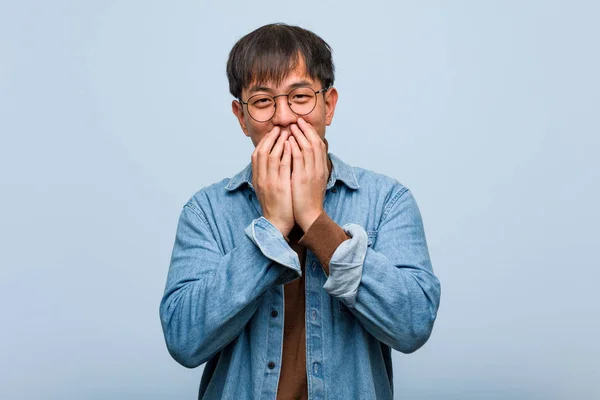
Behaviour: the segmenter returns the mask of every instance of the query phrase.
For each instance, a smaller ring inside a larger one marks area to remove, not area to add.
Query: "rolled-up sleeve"
[[[329,276],[323,288],[332,296],[337,297],[350,307],[354,305],[361,280],[363,268],[363,263],[366,255],[368,243],[368,237],[366,232],[361,226],[354,224],[343,225],[343,229],[351,238],[340,244],[332,256],[329,265]]]
[[[284,284],[294,280],[302,276],[300,262],[297,254],[290,246],[288,242],[278,229],[269,221],[264,216],[256,219],[245,229],[245,233],[256,246],[258,247],[265,257],[283,266],[288,267],[288,270],[283,273],[275,284]]]
[[[332,296],[337,297],[348,305],[352,305],[355,300],[362,273],[362,264],[366,255],[367,243],[367,235],[363,228],[355,224],[347,224],[342,228],[330,218],[324,211],[310,227],[302,238],[299,243],[309,248],[318,258],[328,278],[323,288]]]

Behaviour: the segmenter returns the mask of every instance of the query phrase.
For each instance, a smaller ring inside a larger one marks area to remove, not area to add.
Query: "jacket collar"
[[[332,153],[327,153],[332,164],[332,169],[326,189],[333,187],[338,180],[344,183],[349,189],[357,189],[360,187],[357,179],[351,166],[345,163]],[[229,191],[234,191],[239,188],[244,184],[246,184],[254,190],[252,183],[252,165],[250,162],[244,169],[232,177],[229,183],[224,188]]]

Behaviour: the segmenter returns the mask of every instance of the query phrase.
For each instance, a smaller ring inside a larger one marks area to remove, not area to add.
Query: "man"
[[[347,165],[328,151],[325,131],[332,121],[338,97],[330,48],[318,35],[298,27],[276,24],[260,27],[238,41],[230,52],[227,68],[233,111],[245,135],[251,139],[255,147],[250,164],[238,174],[199,191],[185,204],[181,214],[160,314],[169,353],[181,364],[192,369],[206,362],[198,398],[256,399],[391,399],[393,395],[391,348],[406,353],[414,352],[428,340],[439,306],[440,287],[431,266],[420,214],[411,192],[392,178]]]

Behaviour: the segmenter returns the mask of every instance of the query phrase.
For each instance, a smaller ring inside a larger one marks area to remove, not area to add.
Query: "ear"
[[[242,130],[246,136],[249,136],[249,134],[247,126],[244,119],[244,114],[243,105],[237,100],[233,100],[232,103],[232,111],[238,120],[239,123]]]
[[[338,93],[335,87],[332,87],[326,92],[325,97],[325,114],[326,120],[325,122],[328,127],[331,124],[334,114],[338,98]]]

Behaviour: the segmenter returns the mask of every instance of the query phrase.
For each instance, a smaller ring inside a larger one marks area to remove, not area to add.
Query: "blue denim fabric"
[[[439,305],[440,285],[432,270],[420,213],[411,192],[395,180],[363,169],[349,166],[330,153],[333,168],[327,187],[324,209],[352,238],[338,246],[330,262],[330,277],[326,276],[314,254],[307,250],[305,271],[306,295],[306,371],[310,399],[393,399],[391,348],[408,354],[420,348],[430,336]],[[217,399],[276,399],[282,354],[284,318],[283,284],[298,278],[302,272],[297,255],[276,228],[263,218],[251,181],[251,164],[235,176],[200,190],[184,205],[179,221],[164,295],[160,305],[160,316],[168,350],[176,361],[190,369],[206,362],[198,398]]]
[[[329,265],[329,276],[323,287],[331,296],[336,297],[348,306],[353,307],[358,293],[358,289],[362,276],[363,265],[368,246],[368,235],[364,229],[358,225],[354,224],[346,224],[343,228],[351,238],[340,244],[332,256]]]

